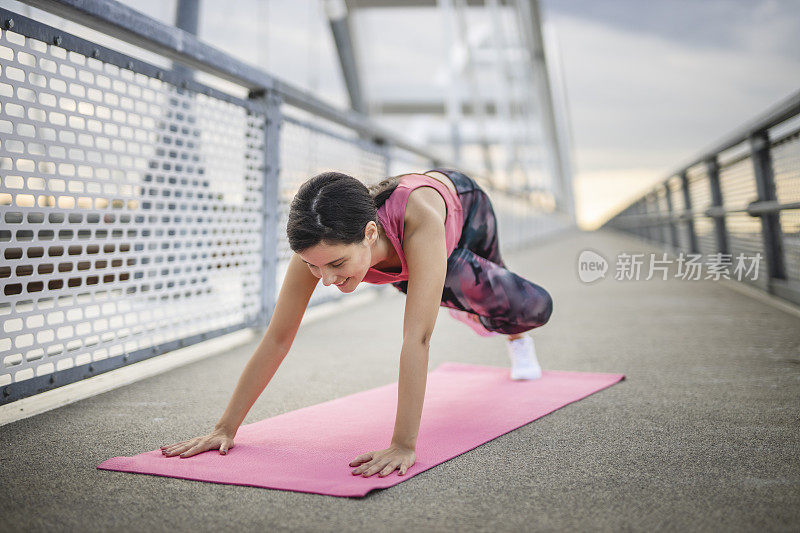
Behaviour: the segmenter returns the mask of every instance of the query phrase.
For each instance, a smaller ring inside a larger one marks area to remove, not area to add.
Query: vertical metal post
[[[640,201],[636,201],[632,206],[632,211],[634,216],[635,224],[633,224],[629,232],[636,236],[641,237],[641,228],[640,221],[638,218],[641,214]]]
[[[549,75],[542,34],[542,18],[540,12],[538,0],[517,0],[516,5],[522,31],[522,40],[526,44],[530,54],[528,66],[534,79],[534,92],[528,94],[538,97],[539,108],[542,131],[555,187],[558,192],[557,200],[559,209],[565,213],[569,213],[571,209],[568,204],[571,200],[567,181],[572,179],[566,174],[563,164],[562,149],[559,142]]]
[[[719,177],[719,165],[718,158],[716,155],[706,160],[706,169],[711,190],[712,202],[712,207],[723,207],[723,202]],[[714,216],[714,221],[717,246],[717,251],[724,254],[729,254],[728,234],[726,230],[725,215]]]
[[[656,208],[659,218],[657,222],[658,226],[658,234],[659,242],[666,247],[670,244],[668,243],[667,230],[667,221],[665,220],[664,213],[661,203],[659,202],[658,189],[653,193],[654,195]]]
[[[647,239],[645,224],[643,221],[645,219],[639,218],[640,222],[637,226],[637,230],[638,236],[642,239]],[[646,216],[646,208],[644,204],[644,200],[642,197],[637,203],[637,213],[642,217]]]
[[[340,63],[341,70],[348,93],[352,109],[363,114],[367,114],[367,106],[362,92],[351,29],[349,12],[344,0],[326,0],[324,4],[329,23],[336,47]]]
[[[502,125],[499,132],[505,155],[505,161],[502,184],[505,188],[511,185],[511,177],[518,162],[518,140],[516,132],[519,120],[517,116],[512,114],[511,106],[512,88],[512,69],[508,59],[508,46],[506,32],[502,22],[499,0],[487,0],[486,5],[490,12],[492,28],[490,33],[492,45],[496,55],[495,59],[497,91],[494,92],[495,100],[496,114]],[[492,181],[496,184],[499,180],[495,177]]]
[[[776,201],[776,194],[769,136],[767,131],[762,131],[749,136],[749,141],[759,202]],[[761,214],[762,230],[762,235],[768,274],[770,279],[786,279],[786,275],[779,212]],[[772,292],[772,286],[767,288]]]
[[[659,231],[657,218],[658,214],[658,209],[657,198],[652,194],[648,194],[646,197],[647,207],[648,213],[651,217],[648,222],[648,227],[650,238],[653,242],[660,242],[659,237]]]
[[[569,106],[565,81],[564,71],[557,31],[555,25],[545,25],[543,28],[546,38],[551,43],[545,45],[545,50],[551,51],[548,67],[552,75],[553,84],[552,93],[554,97],[554,115],[556,119],[556,131],[559,136],[558,143],[561,148],[562,168],[566,177],[565,181],[568,197],[566,205],[569,209],[568,214],[573,225],[577,224],[572,167],[572,136]]]
[[[644,196],[640,202],[641,212],[643,216],[642,221],[640,225],[642,236],[645,240],[649,241],[651,240],[650,223],[647,217],[649,213],[648,204],[648,197]]]
[[[669,186],[669,179],[664,185],[665,195],[667,203],[667,213],[669,216],[668,224],[669,224],[670,241],[674,252],[680,251],[680,243],[678,235],[677,225],[674,219],[674,210],[671,195],[671,190]]]
[[[262,193],[262,277],[261,308],[259,322],[265,330],[274,312],[277,295],[276,285],[278,257],[278,237],[280,214],[280,189],[279,185],[280,163],[280,130],[282,119],[281,109],[282,99],[276,92],[269,90],[251,94],[251,98],[261,100],[264,104],[265,113],[264,136],[264,159]]]
[[[636,210],[635,212],[637,216],[637,223],[635,227],[635,234],[640,238],[644,239],[644,232],[642,220],[641,216],[644,215],[644,209],[642,205],[642,200],[641,198],[636,201]]]
[[[193,35],[197,35],[199,22],[199,18],[200,0],[178,0],[176,7],[175,26]]]
[[[494,170],[489,142],[487,138],[487,124],[484,103],[479,93],[477,78],[475,74],[474,61],[471,45],[469,41],[468,28],[466,17],[467,5],[465,0],[456,0],[456,13],[457,40],[466,55],[464,68],[471,101],[472,115],[477,126],[479,140],[482,152],[484,169],[487,174],[492,174]]]
[[[693,254],[699,253],[699,249],[694,222],[694,216],[690,215],[688,219],[686,219],[686,224],[689,240],[689,252]],[[685,211],[692,211],[692,203],[689,186],[687,171],[683,170],[680,175],[682,192],[684,197]]]
[[[444,21],[442,28],[449,51],[447,63],[447,71],[448,77],[447,84],[446,115],[450,126],[453,162],[460,165],[461,161],[462,141],[461,137],[462,105],[460,90],[460,72],[457,71],[455,62],[458,45],[455,38],[454,5],[452,0],[438,0],[437,2],[442,14]]]
[[[651,217],[650,228],[650,232],[653,242],[662,243],[661,234],[661,228],[659,218],[659,208],[657,195],[654,193],[648,193],[648,210]]]
[[[188,33],[196,36],[198,32],[200,4],[200,0],[178,0],[176,7],[175,20],[175,27],[185,31]],[[181,78],[192,79],[193,74],[191,69],[178,62],[173,62],[173,69]]]

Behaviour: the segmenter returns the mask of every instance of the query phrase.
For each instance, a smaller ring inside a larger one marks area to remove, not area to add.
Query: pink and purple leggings
[[[547,323],[552,313],[553,303],[551,296],[544,288],[510,271],[502,260],[499,248],[496,218],[489,198],[475,181],[459,171],[447,169],[433,169],[448,176],[456,187],[464,215],[462,234],[456,247],[448,258],[447,271],[441,305],[476,314],[486,329],[504,334],[517,334],[539,327]],[[403,293],[407,293],[407,280],[391,284]]]

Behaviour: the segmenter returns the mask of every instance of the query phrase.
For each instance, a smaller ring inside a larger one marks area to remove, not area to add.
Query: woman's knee
[[[542,322],[544,324],[548,322],[552,314],[553,308],[553,300],[550,294],[542,288],[546,297],[546,307],[541,316]]]
[[[548,322],[552,314],[553,308],[553,300],[549,292],[542,288],[537,286],[536,296],[530,299],[526,307],[525,318],[526,323],[532,328],[543,326]]]

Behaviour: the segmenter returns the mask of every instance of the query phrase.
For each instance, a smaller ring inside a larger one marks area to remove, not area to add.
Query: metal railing
[[[197,82],[185,68],[165,69],[0,8],[0,196],[3,298],[0,304],[0,405],[243,328],[267,326],[290,253],[285,237],[287,206],[301,183],[316,173],[335,169],[372,183],[388,175],[425,170],[448,163],[377,126],[361,114],[338,110],[295,88],[198,41],[195,37],[110,0],[33,1],[27,3],[190,67],[249,89],[249,98],[240,98]],[[497,189],[481,176],[475,176],[496,203],[502,242],[507,249],[569,226],[568,218],[532,201],[526,193]],[[343,295],[333,287],[317,287],[311,306]]]
[[[664,246],[675,252],[712,256],[726,263],[742,256],[756,257],[764,266],[762,272],[766,274],[750,279],[738,279],[800,305],[800,176],[800,92],[797,92],[693,159],[608,220],[602,227],[616,229]]]

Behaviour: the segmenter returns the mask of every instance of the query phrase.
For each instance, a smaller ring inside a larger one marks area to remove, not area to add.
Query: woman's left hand
[[[388,449],[372,451],[358,456],[357,458],[350,462],[350,466],[360,466],[351,472],[355,475],[363,474],[364,477],[369,477],[375,473],[379,473],[379,477],[384,477],[392,473],[395,469],[399,470],[398,475],[404,475],[407,470],[416,462],[416,450],[392,444]]]

